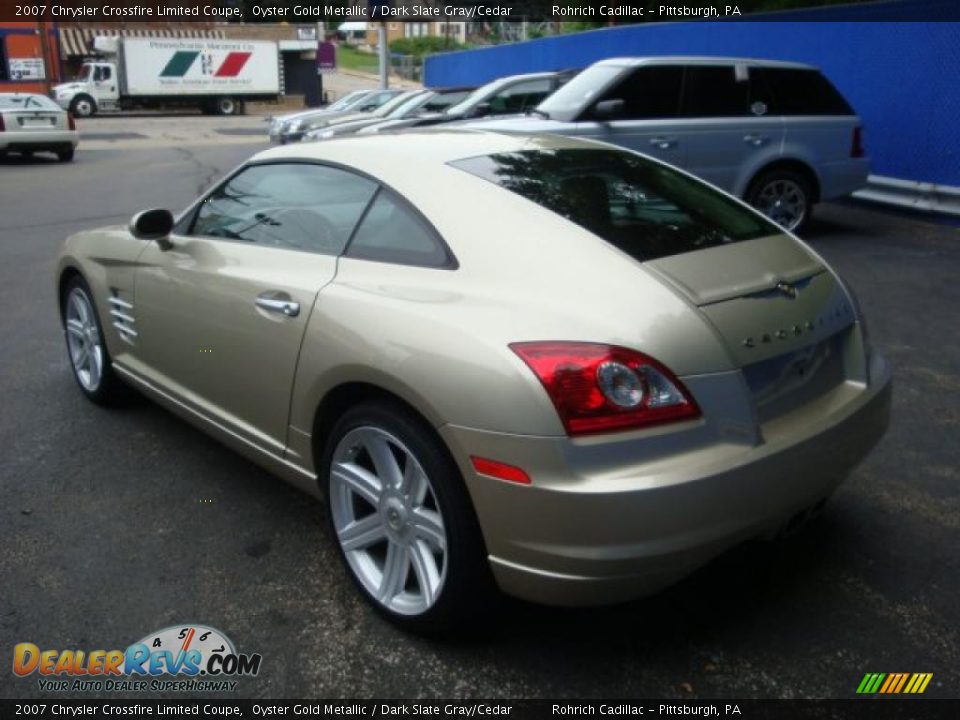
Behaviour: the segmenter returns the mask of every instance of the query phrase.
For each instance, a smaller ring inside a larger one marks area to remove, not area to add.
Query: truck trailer
[[[75,81],[56,85],[50,92],[59,105],[76,116],[87,117],[99,112],[164,107],[196,107],[209,114],[233,115],[243,113],[246,101],[275,101],[280,95],[280,61],[279,48],[276,42],[195,38],[136,38],[97,36],[93,43],[98,56],[84,63]]]

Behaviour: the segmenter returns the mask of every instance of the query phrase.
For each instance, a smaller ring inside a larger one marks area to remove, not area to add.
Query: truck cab
[[[111,109],[116,107],[120,96],[116,63],[96,61],[83,63],[79,74],[73,82],[58,85],[53,88],[54,97],[60,106],[68,110],[75,116],[88,117],[102,109]]]

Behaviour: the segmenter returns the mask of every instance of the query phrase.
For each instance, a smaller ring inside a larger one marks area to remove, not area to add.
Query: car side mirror
[[[622,115],[625,110],[625,101],[622,99],[610,99],[597,102],[594,107],[594,116],[599,119],[612,119]]]
[[[173,247],[168,239],[174,225],[174,217],[168,209],[151,209],[137,213],[130,221],[129,230],[134,237],[145,240],[155,240],[163,251]]]

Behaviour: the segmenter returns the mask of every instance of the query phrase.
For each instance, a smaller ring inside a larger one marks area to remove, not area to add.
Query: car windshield
[[[92,74],[93,70],[93,66],[89,64],[85,64],[81,67],[80,71],[74,80],[81,81],[85,81],[89,80]]]
[[[394,111],[399,109],[414,99],[419,97],[424,93],[420,89],[399,94],[388,101],[371,113],[372,116],[382,118],[390,116]]]
[[[369,91],[354,91],[336,101],[327,107],[326,110],[342,110],[347,108],[354,104],[355,102],[369,94]]]
[[[461,114],[466,112],[482,102],[499,89],[508,79],[501,78],[490,82],[476,89],[462,101],[444,111],[449,114]]]
[[[53,101],[45,96],[32,94],[19,94],[15,95],[0,95],[0,109],[7,110],[28,110],[61,111],[61,108]]]
[[[783,232],[768,220],[707,185],[667,166],[629,152],[610,149],[567,148],[533,150],[476,157],[455,161],[451,164],[530,200],[580,225],[637,260],[644,261],[776,234]]]
[[[537,107],[537,111],[545,113],[551,118],[563,121],[574,120],[592,102],[596,100],[607,87],[624,71],[624,67],[604,65],[595,65],[579,73],[572,79],[542,101]]]
[[[385,117],[392,119],[402,118],[420,108],[437,95],[436,93],[428,92],[422,92],[412,96],[406,97],[403,102],[393,108]]]

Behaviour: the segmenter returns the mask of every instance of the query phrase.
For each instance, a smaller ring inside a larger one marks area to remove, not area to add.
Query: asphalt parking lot
[[[865,672],[933,672],[928,697],[960,696],[960,490],[960,332],[960,227],[853,203],[821,206],[807,238],[853,285],[868,316],[871,338],[895,365],[894,415],[888,436],[809,526],[783,541],[741,546],[659,596],[606,610],[561,610],[511,603],[480,639],[440,642],[403,635],[384,622],[360,599],[342,569],[324,523],[325,505],[300,494],[146,400],[111,412],[86,402],[71,378],[56,311],[53,260],[63,236],[84,228],[127,221],[132,212],[149,207],[181,208],[219,176],[265,145],[257,136],[221,134],[211,125],[198,143],[155,136],[138,125],[152,140],[122,138],[82,144],[72,165],[37,158],[0,160],[0,309],[0,661],[8,663],[14,643],[29,641],[45,648],[122,648],[157,629],[191,621],[223,629],[241,651],[263,654],[261,674],[241,682],[239,697],[851,697]],[[0,671],[0,697],[36,697],[36,678],[20,679]]]

